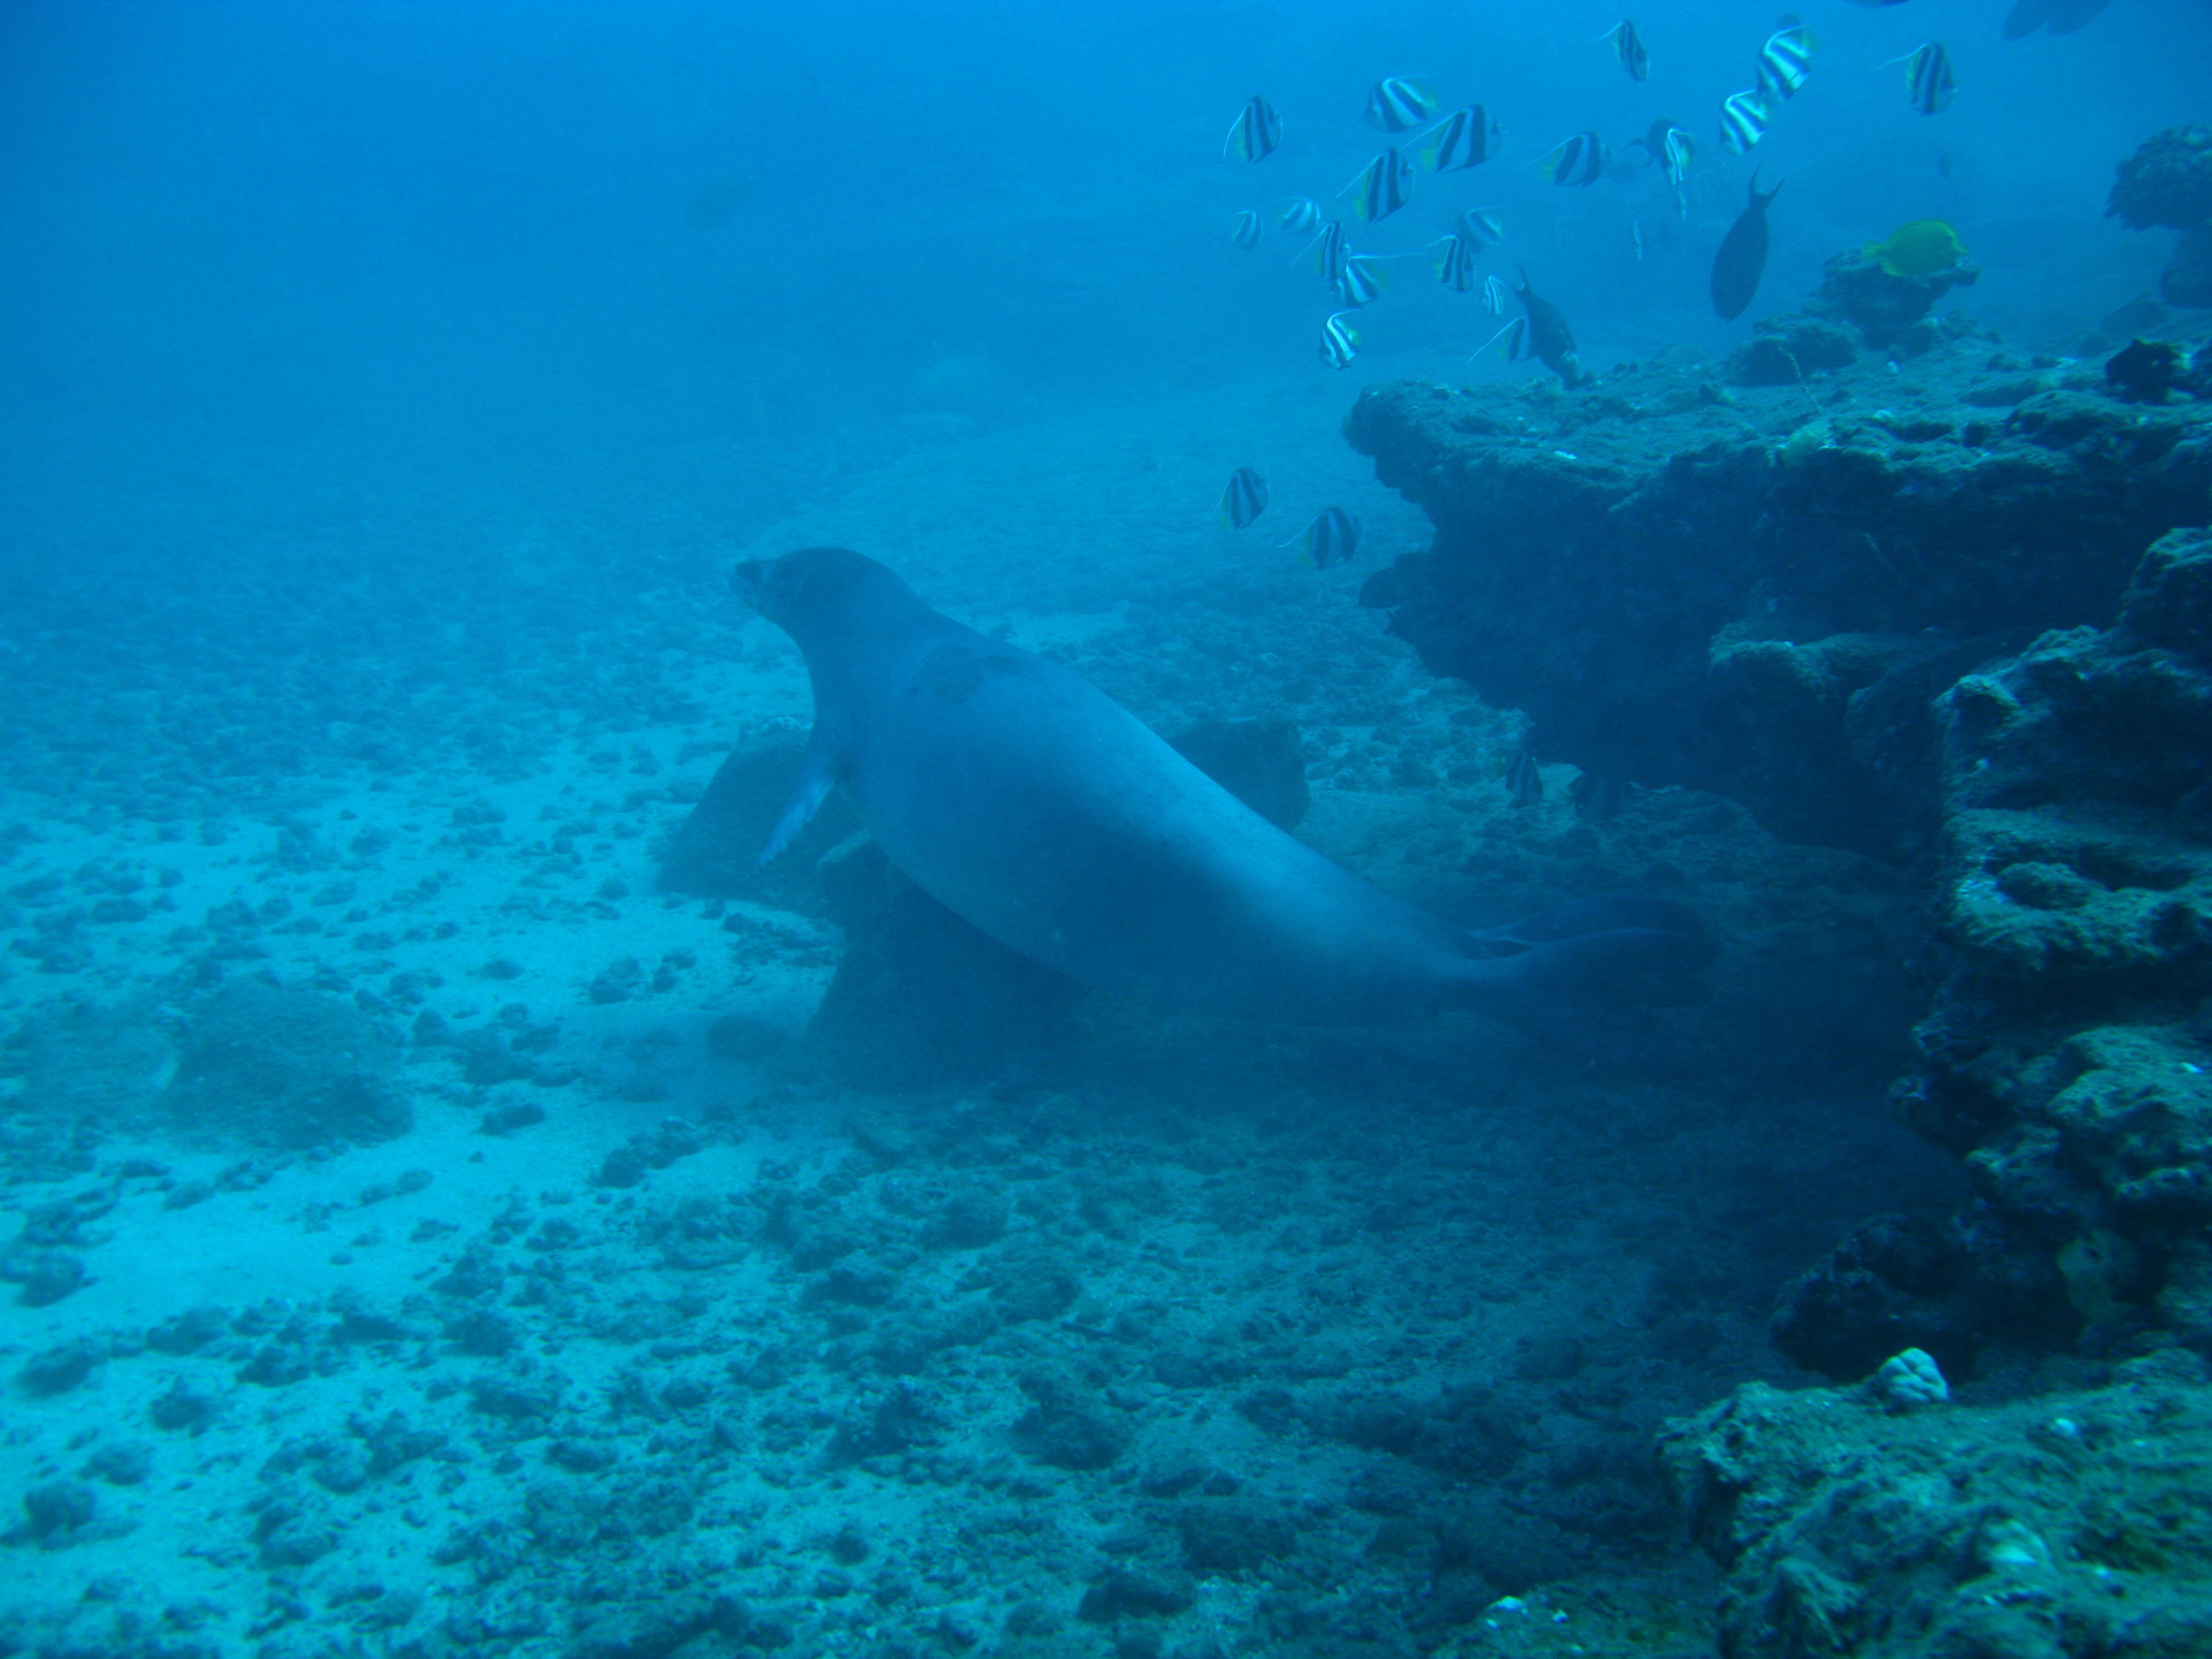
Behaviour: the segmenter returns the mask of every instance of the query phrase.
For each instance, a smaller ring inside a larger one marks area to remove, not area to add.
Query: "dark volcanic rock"
[[[2006,364],[1983,344],[1957,342],[1928,354],[1905,379],[1858,368],[1819,383],[1817,408],[1798,385],[1726,392],[1676,354],[1615,374],[1599,392],[1570,401],[1543,387],[1453,389],[1407,382],[1369,387],[1347,420],[1347,436],[1437,526],[1435,544],[1371,578],[1362,600],[1385,608],[1432,671],[1467,679],[1489,701],[1531,714],[1530,750],[1609,778],[1696,786],[1737,796],[1782,836],[1890,855],[1926,842],[1936,818],[1929,700],[1981,659],[2051,628],[2108,620],[2143,550],[2166,529],[2199,516],[2212,471],[2212,412],[2196,404],[2150,410],[2111,396],[2094,371],[2026,376],[2008,415],[1962,420],[1961,397]]]
[[[2177,307],[2198,309],[2212,308],[2212,224],[2201,225],[2185,234],[2160,276],[2160,292],[2167,303]]]
[[[2120,1651],[2180,1656],[2212,1651],[2212,1530],[2204,1496],[2212,1480],[2212,1389],[2191,1357],[2168,1354],[2124,1366],[2108,1387],[1985,1407],[1934,1403],[1907,1410],[1877,1387],[1785,1393],[1754,1382],[1701,1414],[1670,1422],[1660,1444],[1662,1469],[1698,1540],[1728,1576],[1718,1608],[1719,1650],[1740,1659],[1895,1659],[1937,1655],[2080,1659]]]
[[[1792,1355],[1834,1374],[1863,1364],[1870,1345],[1898,1334],[1963,1363],[1984,1343],[2081,1339],[2105,1352],[2176,1340],[2212,1350],[2212,1038],[2203,1012],[2212,982],[2212,830],[2200,805],[2212,788],[2212,533],[2193,529],[2163,537],[2143,557],[2115,627],[2056,631],[1961,679],[1938,700],[1945,832],[1935,918],[1949,968],[1916,1036],[1921,1064],[1896,1094],[1904,1117],[1929,1138],[1966,1156],[1980,1198],[1960,1222],[1986,1242],[1954,1262],[1950,1284],[1918,1284],[1863,1260],[1856,1241],[1786,1296],[1776,1333]]]
[[[2212,129],[2192,125],[2166,129],[2148,140],[2120,164],[2106,212],[2132,229],[2160,226],[2186,231],[2212,221]]]
[[[805,737],[793,734],[760,739],[732,750],[672,837],[660,866],[660,884],[666,890],[703,896],[753,898],[812,914],[821,914],[823,903],[813,868],[825,853],[859,828],[849,807],[835,793],[776,860],[757,869],[753,863],[798,782],[805,747]]]

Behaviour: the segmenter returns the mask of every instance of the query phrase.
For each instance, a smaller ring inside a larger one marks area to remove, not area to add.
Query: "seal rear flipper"
[[[1485,960],[1494,985],[1521,996],[1668,1006],[1695,1000],[1705,993],[1697,977],[1718,955],[1718,945],[1695,912],[1667,901],[1638,895],[1577,900],[1539,913],[1510,926],[1470,935],[1470,955]]]
[[[756,869],[771,861],[805,829],[836,784],[838,769],[834,758],[834,745],[824,735],[823,726],[818,720],[809,740],[798,782],[754,863]]]

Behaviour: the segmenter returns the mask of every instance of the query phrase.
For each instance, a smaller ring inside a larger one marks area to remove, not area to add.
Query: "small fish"
[[[1908,278],[1927,276],[1954,270],[1966,261],[1966,252],[1954,228],[1944,221],[1928,219],[1905,222],[1882,242],[1868,244],[1863,251],[1865,257],[1876,262],[1887,275]]]
[[[1528,352],[1557,373],[1571,391],[1589,382],[1592,379],[1580,363],[1571,328],[1556,306],[1534,293],[1524,268],[1520,271],[1521,286],[1515,291],[1525,307],[1528,326]]]
[[[1525,808],[1540,803],[1544,794],[1544,783],[1537,765],[1525,747],[1517,747],[1507,764],[1504,781],[1515,805]]]
[[[1483,287],[1483,302],[1487,311],[1493,315],[1503,315],[1510,291],[1499,277],[1493,274],[1486,278]]]
[[[1632,219],[1631,223],[1632,255],[1636,260],[1640,261],[1645,258],[1645,245],[1640,220]]]
[[[1670,183],[1679,190],[1685,184],[1694,155],[1694,141],[1687,130],[1668,124],[1663,136],[1661,159]]]
[[[1759,53],[1759,78],[1760,91],[1771,97],[1788,100],[1805,84],[1815,43],[1810,32],[1801,27],[1790,27],[1778,30],[1768,37]]]
[[[1363,117],[1372,126],[1393,133],[1408,131],[1431,120],[1439,103],[1434,94],[1423,86],[1401,77],[1389,76],[1376,82],[1369,92]]]
[[[1484,105],[1475,105],[1454,112],[1436,131],[1439,136],[1427,151],[1433,170],[1439,172],[1466,170],[1485,162],[1493,154],[1499,129],[1488,118]]]
[[[1356,555],[1363,530],[1359,520],[1340,507],[1332,507],[1319,514],[1296,540],[1301,550],[1301,562],[1310,568],[1322,570],[1348,561]]]
[[[1283,231],[1291,234],[1305,234],[1315,230],[1321,222],[1322,212],[1318,204],[1310,198],[1293,197],[1287,199],[1276,211],[1277,223]]]
[[[1440,283],[1455,292],[1466,293],[1475,285],[1477,272],[1475,251],[1464,237],[1455,234],[1443,240],[1443,251],[1438,261],[1437,269]]]
[[[1764,137],[1771,116],[1770,107],[1756,91],[1744,90],[1729,94],[1723,103],[1721,122],[1721,135],[1723,146],[1734,154],[1745,155]]]
[[[1342,320],[1346,313],[1340,312],[1331,315],[1326,319],[1322,331],[1319,355],[1332,368],[1340,369],[1348,366],[1356,356],[1359,335]]]
[[[1228,527],[1242,531],[1265,511],[1269,502],[1269,489],[1264,479],[1252,469],[1244,466],[1232,472],[1218,507],[1221,521]]]
[[[1279,114],[1265,98],[1256,94],[1248,100],[1224,140],[1224,153],[1233,153],[1249,163],[1260,161],[1277,149],[1281,139],[1281,122]]]
[[[1455,232],[1479,252],[1489,247],[1500,245],[1504,239],[1501,223],[1492,209],[1469,209],[1462,210],[1455,221]]]
[[[1388,281],[1388,273],[1377,258],[1352,255],[1346,259],[1344,270],[1334,284],[1343,306],[1354,308],[1366,305],[1380,295]]]
[[[1307,246],[1314,253],[1316,267],[1327,281],[1333,283],[1341,277],[1349,253],[1340,222],[1331,219]]]
[[[1518,361],[1528,356],[1528,324],[1526,317],[1516,317],[1504,325],[1470,355],[1469,362],[1496,347],[1502,360],[1508,362]]]
[[[1632,79],[1639,82],[1647,80],[1650,73],[1647,49],[1632,20],[1625,17],[1607,33],[1617,58]]]
[[[1412,169],[1396,146],[1390,146],[1376,155],[1346,189],[1354,194],[1355,204],[1362,220],[1371,224],[1402,209],[1411,200]]]
[[[1906,59],[1908,97],[1913,107],[1924,115],[1937,114],[1951,106],[1956,90],[1955,76],[1947,49],[1941,42],[1929,41],[1916,48]]]
[[[1756,168],[1750,184],[1748,204],[1724,237],[1717,251],[1710,279],[1710,293],[1714,309],[1723,320],[1733,321],[1746,310],[1755,296],[1767,258],[1770,238],[1766,210],[1781,187],[1762,193],[1758,190]]]
[[[1563,143],[1548,154],[1541,165],[1546,177],[1555,185],[1589,185],[1605,175],[1608,156],[1603,142],[1595,131],[1583,131]]]
[[[1253,210],[1240,210],[1233,216],[1231,232],[1233,244],[1239,248],[1248,248],[1258,246],[1263,239],[1263,228],[1259,212]]]

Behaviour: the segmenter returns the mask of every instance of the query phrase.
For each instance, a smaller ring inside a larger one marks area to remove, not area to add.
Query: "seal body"
[[[737,567],[732,583],[754,606],[791,634],[806,657],[817,714],[802,782],[762,858],[773,857],[833,787],[841,787],[890,860],[921,888],[999,942],[1085,982],[1169,1005],[1255,1017],[1356,1024],[1419,1018],[1449,1006],[1504,1009],[1517,1000],[1608,976],[1656,951],[1674,957],[1701,932],[1676,908],[1635,899],[1486,934],[1467,932],[1375,888],[1253,812],[1115,702],[1066,667],[976,633],[931,610],[887,568],[845,549],[811,549]]]

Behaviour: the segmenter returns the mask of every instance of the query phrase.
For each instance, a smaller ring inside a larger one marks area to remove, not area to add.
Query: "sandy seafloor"
[[[1510,1033],[1468,1017],[1394,1032],[1279,1030],[1094,1006],[1073,1060],[972,1088],[880,1096],[710,1048],[708,1027],[728,1014],[795,1031],[835,970],[839,934],[817,918],[659,893],[655,854],[732,742],[804,726],[809,702],[797,653],[712,579],[723,557],[836,539],[884,557],[941,608],[1066,658],[1167,730],[1194,714],[1291,714],[1306,736],[1315,799],[1302,835],[1388,885],[1468,921],[1496,921],[1560,896],[1563,869],[1668,876],[1770,965],[1879,961],[1898,937],[1881,873],[1843,854],[1778,848],[1723,802],[1667,791],[1603,824],[1576,817],[1559,767],[1540,806],[1514,808],[1499,781],[1514,725],[1420,667],[1354,599],[1364,574],[1427,533],[1334,435],[1351,386],[1316,376],[934,434],[850,467],[764,528],[674,521],[702,545],[696,589],[658,580],[559,672],[518,650],[459,691],[401,654],[350,671],[402,702],[462,703],[504,759],[396,728],[368,759],[343,757],[347,707],[310,708],[289,776],[199,756],[198,781],[134,796],[115,766],[159,768],[219,703],[247,731],[257,690],[211,684],[189,656],[41,681],[39,641],[13,650],[13,700],[48,717],[9,781],[0,964],[0,1247],[22,1294],[0,1304],[0,1652],[89,1654],[1108,1654],[1705,1651],[1710,1583],[1652,1478],[1652,1429],[1749,1377],[1786,1375],[1763,1334],[1774,1289],[1868,1212],[1945,1203],[1951,1176],[1883,1115],[1883,1052],[1812,987],[1759,1015],[1720,999],[1628,1032]],[[284,1118],[324,1065],[341,1048],[412,1127],[365,1146]],[[1316,574],[1277,544],[1333,501],[1366,520],[1360,560]],[[584,561],[620,558],[620,513],[572,523],[553,507],[513,534]],[[1211,523],[1222,479],[1238,464],[1270,477],[1274,507],[1242,535]],[[179,1063],[223,1018],[251,1058],[194,1080]],[[606,713],[611,657],[635,696]]]

